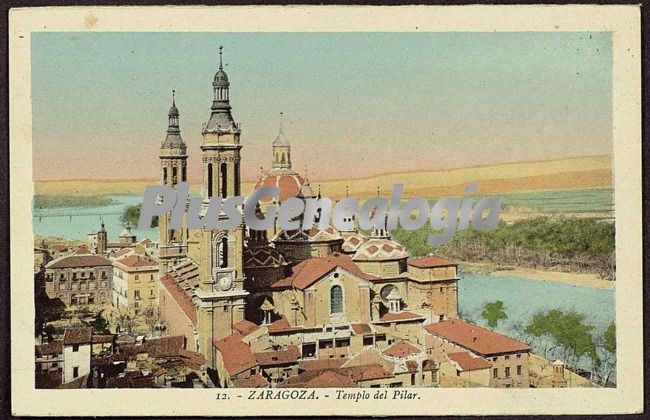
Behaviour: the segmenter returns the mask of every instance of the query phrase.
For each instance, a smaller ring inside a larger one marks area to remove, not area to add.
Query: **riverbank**
[[[459,271],[482,273],[543,281],[561,283],[575,286],[588,287],[607,290],[615,290],[615,281],[610,281],[602,279],[597,275],[592,273],[577,273],[541,270],[517,267],[496,266],[492,264],[482,263],[460,262]]]

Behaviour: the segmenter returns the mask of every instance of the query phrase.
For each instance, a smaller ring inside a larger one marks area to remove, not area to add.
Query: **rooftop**
[[[468,371],[486,369],[491,367],[491,363],[480,357],[473,357],[467,352],[456,352],[454,353],[448,353],[447,356],[449,359],[457,363],[463,371]]]
[[[448,320],[426,325],[425,329],[430,333],[446,339],[451,342],[482,356],[501,354],[505,353],[526,352],[531,350],[530,346],[506,336],[461,320]]]
[[[214,342],[214,345],[222,355],[224,365],[229,375],[233,376],[238,374],[257,365],[257,361],[249,346],[244,343],[240,334],[236,333]]]
[[[77,268],[84,267],[92,267],[105,266],[110,267],[112,264],[110,260],[102,256],[96,255],[71,255],[60,258],[49,263],[45,268],[52,269]]]
[[[458,266],[458,264],[450,260],[436,256],[430,255],[425,257],[419,258],[413,258],[408,261],[409,265],[419,268],[433,268],[437,267]]]
[[[92,340],[92,327],[79,327],[77,328],[70,328],[66,329],[64,334],[63,341],[63,346],[78,344],[90,344]]]

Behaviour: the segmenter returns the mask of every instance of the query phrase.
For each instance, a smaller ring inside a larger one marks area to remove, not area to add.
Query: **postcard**
[[[11,9],[10,18],[11,310],[12,410],[14,414],[49,416],[447,415],[640,413],[643,409],[640,52],[639,6],[231,7],[68,7]]]

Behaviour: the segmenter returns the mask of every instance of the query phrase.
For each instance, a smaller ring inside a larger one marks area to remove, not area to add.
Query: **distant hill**
[[[609,187],[613,186],[612,156],[594,156],[548,161],[511,163],[438,171],[427,171],[394,173],[361,179],[317,181],[311,180],[312,189],[317,192],[319,184],[323,195],[334,200],[343,197],[348,184],[350,196],[363,199],[376,195],[379,186],[381,196],[388,196],[392,190],[393,183],[404,183],[405,197],[425,197],[430,198],[463,194],[463,187],[472,182],[478,182],[480,186],[479,194],[488,194],[531,191],[594,188]],[[158,182],[158,180],[79,180],[35,181],[35,194],[95,195],[104,194],[142,194],[146,186]],[[246,194],[253,188],[254,182],[244,182],[243,190]],[[201,187],[199,183],[194,183],[191,188],[193,192],[200,192]],[[345,174],[345,168],[341,168],[341,173]]]

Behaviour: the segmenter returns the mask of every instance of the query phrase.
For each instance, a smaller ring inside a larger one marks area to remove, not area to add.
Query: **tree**
[[[485,304],[484,309],[481,315],[483,318],[487,320],[488,326],[492,329],[496,328],[500,320],[507,319],[508,317],[504,309],[504,305],[502,301],[497,300],[497,301]]]
[[[540,338],[544,336],[548,337],[555,345],[553,351],[557,348],[561,349],[560,358],[570,365],[575,367],[582,357],[587,356],[591,359],[594,366],[600,366],[600,359],[597,353],[593,337],[591,331],[595,328],[591,325],[584,324],[585,316],[572,311],[567,313],[555,309],[547,312],[535,314],[530,324],[525,328],[525,332],[535,337]],[[549,350],[547,345],[544,350],[544,355]]]
[[[123,223],[129,222],[133,226],[137,226],[139,221],[140,214],[141,208],[141,204],[136,205],[132,205],[125,208],[121,217]],[[158,226],[158,220],[157,216],[152,219],[151,227],[154,228]]]
[[[597,366],[602,385],[607,386],[610,382],[610,378],[616,367],[616,328],[615,323],[613,320],[598,341],[599,348],[603,350],[601,353],[602,355],[602,363],[598,366]]]
[[[94,331],[101,333],[107,333],[109,324],[107,320],[103,317],[103,311],[97,314],[97,315],[90,324]]]

